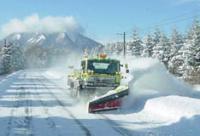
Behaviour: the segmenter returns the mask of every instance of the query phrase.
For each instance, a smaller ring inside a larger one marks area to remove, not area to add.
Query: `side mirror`
[[[128,64],[125,64],[126,73],[129,73]]]

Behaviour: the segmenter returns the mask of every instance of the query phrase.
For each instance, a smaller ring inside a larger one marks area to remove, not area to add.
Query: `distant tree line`
[[[9,73],[13,71],[16,71],[24,68],[24,58],[23,53],[20,47],[16,46],[12,46],[14,45],[11,43],[6,43],[6,40],[5,43],[0,49],[0,74]]]
[[[31,68],[44,68],[49,67],[56,64],[58,65],[62,65],[66,60],[68,54],[69,56],[69,49],[52,47],[42,47],[37,45],[33,45],[25,47],[19,46],[21,45],[16,45],[12,43],[8,42],[5,42],[3,46],[0,46],[0,74],[4,74],[8,73],[22,69]]]
[[[128,55],[136,56],[137,57],[139,56],[155,58],[159,59],[166,67],[171,73],[191,83],[200,83],[200,24],[199,20],[195,19],[190,27],[187,32],[183,34],[181,33],[175,28],[172,30],[171,35],[167,35],[159,29],[157,27],[152,34],[148,34],[142,38],[139,35],[138,31],[136,30],[133,31],[132,37],[131,41],[127,42],[126,45],[127,49],[126,51]],[[121,42],[117,42],[115,43],[107,43],[104,50],[109,53],[114,54],[122,54],[123,52],[123,43]]]

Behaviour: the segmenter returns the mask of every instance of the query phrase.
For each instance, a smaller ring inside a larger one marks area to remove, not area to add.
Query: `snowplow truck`
[[[88,58],[86,55],[84,58],[81,62],[81,70],[75,70],[69,75],[68,76],[68,84],[70,88],[70,93],[72,97],[79,99],[86,99],[88,102],[88,112],[92,113],[101,111],[117,109],[121,107],[122,102],[121,98],[127,95],[128,95],[128,86],[124,85],[120,85],[122,77],[121,71],[120,70],[122,65],[121,65],[119,60],[107,58],[107,54],[101,54],[97,56],[99,57],[93,58]]]

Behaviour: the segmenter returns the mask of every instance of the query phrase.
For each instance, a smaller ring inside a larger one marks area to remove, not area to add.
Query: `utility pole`
[[[124,53],[124,58],[126,58],[126,33],[124,31],[123,35],[124,43],[124,47],[123,45],[124,49],[123,47]]]
[[[123,35],[123,55],[125,59],[126,57],[126,32],[122,33],[116,33],[119,35]]]

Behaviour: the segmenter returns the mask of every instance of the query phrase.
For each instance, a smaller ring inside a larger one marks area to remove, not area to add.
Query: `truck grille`
[[[91,78],[87,81],[84,83],[88,86],[92,86],[97,87],[95,86],[100,87],[108,87],[106,86],[113,87],[118,85],[115,83],[115,78],[114,77],[108,78],[95,78],[97,77],[93,78],[95,77]]]

